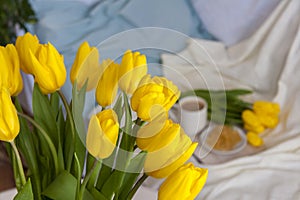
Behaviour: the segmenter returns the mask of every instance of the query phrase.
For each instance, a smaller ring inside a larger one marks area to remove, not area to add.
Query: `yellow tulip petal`
[[[101,73],[99,63],[99,54],[97,49],[93,47],[91,51],[83,62],[78,72],[77,80],[78,88],[80,89],[84,84],[86,80],[88,80],[87,91],[89,91],[95,88],[96,87]]]
[[[192,155],[196,148],[198,144],[199,143],[193,143],[178,159],[172,162],[168,162],[169,165],[166,166],[160,169],[155,171],[147,172],[148,175],[157,178],[163,178],[168,176],[172,173],[187,161]]]
[[[0,111],[1,109],[0,116],[0,140],[6,141],[9,142],[13,141],[18,134],[20,130],[20,126],[18,118],[16,109],[14,105],[11,100],[10,94],[8,90],[4,88],[3,87],[0,91]]]
[[[184,199],[187,200],[191,200],[195,199],[198,194],[199,194],[206,182],[206,181],[208,174],[208,170],[206,169],[198,168],[196,167],[191,163],[182,166],[175,171],[168,177],[167,178],[159,188],[158,197],[159,200],[165,200],[169,199],[180,200]]]
[[[111,104],[114,100],[117,94],[118,86],[118,71],[119,65],[111,60],[107,59],[102,62],[100,66],[100,71],[101,69],[100,75],[100,79],[99,79],[97,84],[95,96],[98,103],[100,106],[105,107]]]
[[[259,135],[253,132],[248,132],[246,136],[247,136],[247,139],[248,143],[252,145],[253,146],[258,147],[263,145],[264,143],[261,137],[257,136]]]
[[[97,116],[95,115],[92,116],[89,124],[86,142],[87,148],[91,155],[92,155],[97,158],[103,159],[109,157],[113,151],[115,147],[117,141],[118,135],[119,126],[116,117],[117,117],[113,110],[109,109],[110,110],[105,110],[99,113]]]

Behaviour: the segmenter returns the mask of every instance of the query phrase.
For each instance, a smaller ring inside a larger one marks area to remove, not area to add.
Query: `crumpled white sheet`
[[[280,123],[275,129],[266,131],[263,135],[265,142],[265,149],[253,155],[245,156],[217,165],[206,165],[209,169],[209,177],[204,188],[197,199],[220,199],[224,200],[271,199],[300,199],[300,76],[300,32],[299,28],[300,18],[300,0],[282,1],[261,27],[255,33],[252,37],[231,47],[227,48],[221,43],[195,39],[190,39],[188,47],[182,52],[176,55],[166,54],[161,57],[165,66],[164,75],[178,85],[181,90],[196,88],[216,89],[243,88],[252,89],[255,93],[246,99],[251,101],[262,99],[278,102],[281,106]]]

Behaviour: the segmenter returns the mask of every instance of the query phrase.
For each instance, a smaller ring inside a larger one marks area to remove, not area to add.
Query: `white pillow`
[[[191,0],[193,6],[198,15],[201,19],[207,30],[213,35],[228,46],[232,45],[242,40],[247,38],[253,34],[269,15],[281,0],[208,0]]]

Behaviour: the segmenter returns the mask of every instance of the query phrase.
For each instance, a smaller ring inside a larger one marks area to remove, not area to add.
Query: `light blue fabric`
[[[32,32],[37,34],[42,43],[50,41],[64,56],[67,69],[69,70],[72,64],[79,46],[83,41],[87,41],[93,46],[98,46],[101,60],[108,58],[116,59],[120,59],[121,54],[127,49],[138,50],[147,55],[148,62],[153,64],[149,64],[149,72],[153,75],[161,75],[162,73],[158,64],[161,52],[178,52],[186,47],[186,40],[188,36],[210,38],[212,37],[202,28],[202,24],[192,8],[189,1],[177,0],[109,0],[97,1],[90,5],[77,1],[32,0],[32,4],[39,20],[37,24],[32,27]],[[87,109],[85,114],[89,113],[94,104],[93,94],[89,94],[87,98]],[[71,95],[71,85],[69,79],[62,89],[69,99]],[[152,28],[133,30],[133,28],[152,27]]]

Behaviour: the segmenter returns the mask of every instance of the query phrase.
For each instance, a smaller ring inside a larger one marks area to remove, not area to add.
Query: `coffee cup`
[[[207,123],[207,103],[203,98],[196,96],[188,96],[179,100],[178,107],[179,105],[179,111],[178,120],[181,126],[185,131],[185,133],[191,137],[193,140],[196,135],[197,134],[203,130]]]

